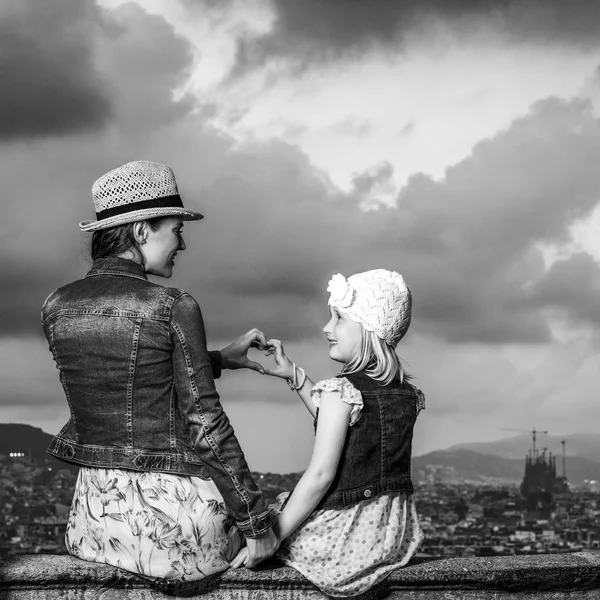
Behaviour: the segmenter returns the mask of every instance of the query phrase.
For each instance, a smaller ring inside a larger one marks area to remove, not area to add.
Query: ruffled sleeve
[[[411,384],[411,386],[413,389],[417,397],[417,403],[416,401],[417,411],[417,415],[423,410],[425,409],[425,402],[426,398],[424,393],[419,389],[415,386]]]
[[[318,381],[311,390],[311,397],[316,407],[319,408],[322,394],[324,392],[339,392],[342,401],[352,406],[350,417],[349,425],[352,426],[359,420],[363,405],[363,401],[361,393],[352,385],[348,379],[344,377],[338,378],[337,377]]]

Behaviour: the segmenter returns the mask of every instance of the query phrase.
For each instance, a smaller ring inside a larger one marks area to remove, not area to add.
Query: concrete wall
[[[401,598],[405,600],[475,600],[573,599],[600,600],[600,554],[582,552],[572,554],[475,558],[429,559],[418,560],[395,572],[379,588],[359,598]],[[164,592],[151,587],[143,579],[120,569],[82,561],[70,556],[24,555],[20,556],[0,556],[0,600],[154,600],[167,598]],[[205,589],[196,589],[192,586],[166,591],[171,595],[205,599],[228,598],[235,600],[287,600],[325,598],[310,583],[294,570],[269,561],[260,570],[232,569],[221,575]]]

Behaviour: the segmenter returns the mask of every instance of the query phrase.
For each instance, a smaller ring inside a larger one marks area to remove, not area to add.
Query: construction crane
[[[548,434],[548,430],[537,430],[534,425],[534,427],[530,430],[520,429],[501,429],[504,431],[509,431],[528,432],[532,433],[533,447],[533,457],[535,457],[536,451],[536,438],[537,434]]]

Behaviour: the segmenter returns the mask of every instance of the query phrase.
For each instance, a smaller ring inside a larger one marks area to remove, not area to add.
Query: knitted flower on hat
[[[395,347],[408,330],[411,320],[412,300],[411,293],[403,278],[399,273],[382,269],[377,269],[352,275],[347,279],[339,273],[333,276],[329,282],[327,290],[330,294],[328,304],[339,309],[364,326],[366,330],[375,332],[377,336],[386,341],[390,346]]]
[[[327,290],[331,295],[331,299],[330,304],[335,301],[335,305],[343,309],[351,306],[354,301],[356,292],[350,285],[345,277],[338,273],[332,277],[328,285]]]

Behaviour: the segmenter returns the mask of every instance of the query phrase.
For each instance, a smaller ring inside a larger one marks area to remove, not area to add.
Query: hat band
[[[96,213],[97,220],[101,220],[134,211],[145,209],[160,208],[184,208],[183,203],[179,194],[173,195],[130,203],[101,211]]]

